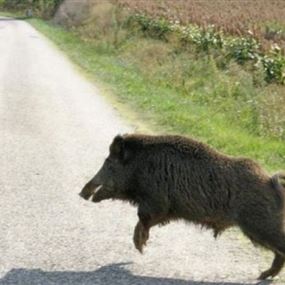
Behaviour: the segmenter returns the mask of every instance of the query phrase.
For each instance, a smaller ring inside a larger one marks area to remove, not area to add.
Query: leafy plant
[[[259,50],[260,46],[259,44],[254,38],[250,37],[244,38],[246,37],[236,37],[234,38],[230,38],[225,41],[226,42],[226,46],[225,47],[227,51],[227,53],[230,58],[234,58],[239,64],[242,64],[249,60],[256,60],[258,57],[260,52]]]
[[[146,34],[152,37],[154,37],[160,39],[166,39],[166,36],[171,30],[169,22],[167,20],[163,19],[156,20],[148,17],[142,14],[136,14],[132,16],[130,16],[130,21],[135,20],[140,26],[142,31]]]
[[[269,55],[265,55],[261,60],[266,73],[266,77],[265,78],[267,82],[272,83],[270,82],[275,82],[285,84],[285,59],[282,55],[280,51],[280,49],[276,48],[274,49],[273,49]]]
[[[212,49],[219,50],[221,54],[225,54],[230,60],[233,59],[239,64],[243,64],[250,61],[254,64],[261,61],[264,71],[264,77],[268,83],[275,82],[281,84],[285,84],[284,66],[285,59],[280,49],[271,50],[270,54],[265,54],[261,49],[261,45],[256,39],[251,36],[244,37],[238,36],[227,36],[221,31],[216,31],[215,26],[209,26],[202,28],[196,25],[182,25],[177,21],[172,22],[165,19],[159,19],[157,20],[144,14],[137,13],[130,16],[128,23],[134,22],[139,25],[144,34],[159,39],[167,39],[167,35],[174,34],[180,40],[183,45],[192,44],[196,46],[197,50],[211,52]]]
[[[7,9],[13,10],[17,10],[32,9],[34,14],[45,17],[50,17],[54,14],[56,10],[63,0],[3,0],[3,7]]]

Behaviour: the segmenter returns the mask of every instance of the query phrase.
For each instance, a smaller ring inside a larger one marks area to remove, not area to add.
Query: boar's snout
[[[92,195],[94,199],[92,200],[96,200],[95,199],[94,197],[96,192],[96,195],[98,191],[96,191],[101,189],[103,184],[106,184],[103,182],[107,179],[104,179],[104,171],[103,166],[92,179],[84,186],[82,190],[78,195],[86,200],[88,200]]]
[[[83,188],[79,194],[79,196],[85,199],[86,200],[88,200],[94,193],[96,189],[96,188],[100,186],[100,184],[98,184],[94,183],[92,180],[86,184]]]
[[[101,185],[101,186],[97,188],[95,193],[94,194],[92,198],[92,202],[98,203],[99,202],[103,200],[112,198],[112,190],[108,189]]]

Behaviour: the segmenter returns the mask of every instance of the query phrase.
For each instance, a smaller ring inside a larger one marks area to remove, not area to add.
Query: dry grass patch
[[[214,1],[202,0],[165,0],[157,1],[151,0],[147,1],[135,0],[113,0],[116,2],[135,11],[144,12],[149,15],[156,18],[163,17],[174,21],[178,21],[184,24],[192,23],[197,24],[201,27],[206,27],[214,24],[217,30],[222,30],[226,33],[237,35],[244,35],[253,34],[262,44],[265,49],[268,49],[272,43],[276,42],[285,50],[285,0],[260,0],[234,1],[218,0]]]

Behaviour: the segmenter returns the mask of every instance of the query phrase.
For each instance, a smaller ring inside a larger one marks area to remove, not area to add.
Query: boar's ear
[[[121,135],[117,135],[114,139],[111,145],[110,146],[110,153],[115,156],[120,157],[122,152],[123,152],[124,146],[124,139]]]
[[[127,148],[126,143],[123,136],[119,135],[117,135],[114,139],[110,147],[110,153],[119,159],[124,162],[126,162],[130,159],[131,155],[131,151]]]

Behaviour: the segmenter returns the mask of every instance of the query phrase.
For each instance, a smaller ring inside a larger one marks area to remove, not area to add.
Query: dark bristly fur
[[[278,274],[284,265],[285,259],[285,235],[283,226],[285,183],[285,173],[279,173],[271,177],[254,161],[244,158],[235,158],[224,155],[204,144],[189,138],[178,136],[150,136],[133,134],[115,137],[110,147],[110,154],[99,171],[92,180],[87,183],[80,194],[83,198],[88,199],[93,195],[92,201],[97,202],[108,198],[126,200],[138,206],[138,215],[139,219],[134,232],[134,242],[137,249],[142,252],[148,238],[150,228],[158,224],[163,224],[176,219],[184,219],[214,230],[215,238],[230,226],[238,226],[254,242],[274,252],[275,256],[271,268],[261,274],[259,278],[264,279]]]

